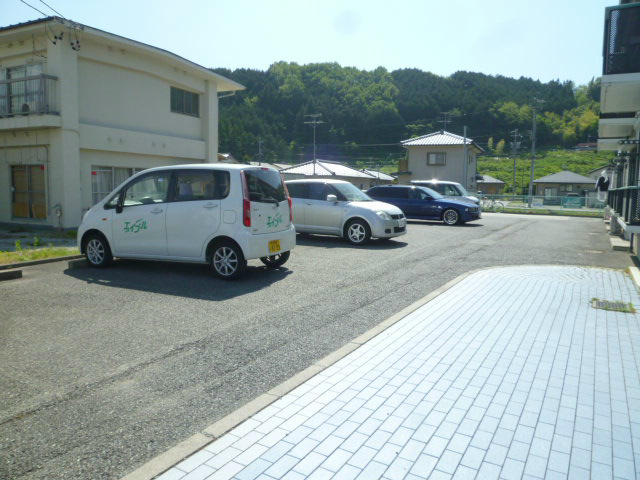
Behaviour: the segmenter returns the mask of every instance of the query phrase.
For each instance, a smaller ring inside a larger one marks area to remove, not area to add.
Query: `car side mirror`
[[[122,213],[123,209],[123,206],[119,204],[117,206],[116,204],[115,210],[117,214],[118,214]]]
[[[338,200],[336,195],[332,194],[328,194],[330,195],[327,195],[327,202],[333,203],[337,203]]]

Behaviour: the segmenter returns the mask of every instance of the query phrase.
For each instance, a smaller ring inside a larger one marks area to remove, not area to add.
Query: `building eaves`
[[[224,92],[244,90],[244,86],[234,81],[216,73],[210,69],[162,48],[157,47],[93,27],[81,24],[75,21],[55,16],[48,16],[40,19],[24,22],[3,27],[0,27],[0,34],[13,30],[54,21],[61,24],[78,28],[85,32],[99,37],[101,36],[118,42],[127,44],[135,48],[148,51],[170,57],[179,62],[183,63],[216,81],[217,89],[218,92]]]

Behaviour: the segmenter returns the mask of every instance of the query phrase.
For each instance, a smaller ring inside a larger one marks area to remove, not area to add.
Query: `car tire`
[[[225,280],[233,280],[238,278],[243,274],[247,264],[242,251],[239,246],[231,242],[221,242],[214,247],[211,256],[211,265],[214,275],[219,278]]]
[[[459,223],[460,221],[460,216],[458,212],[454,209],[450,208],[444,211],[442,218],[443,222],[447,225],[455,225]]]
[[[290,252],[288,251],[274,255],[260,258],[263,264],[269,268],[278,268],[287,262],[288,258],[289,260]]]
[[[358,219],[354,219],[347,223],[345,227],[345,237],[347,241],[354,245],[361,245],[366,243],[371,237],[371,231],[369,225],[363,220]]]
[[[112,263],[113,257],[108,243],[104,236],[98,233],[92,233],[87,238],[85,246],[85,256],[89,265],[96,268],[104,268],[108,266]]]

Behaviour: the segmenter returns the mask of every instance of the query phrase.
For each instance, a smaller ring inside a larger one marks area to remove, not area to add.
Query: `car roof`
[[[351,183],[349,182],[344,180],[332,179],[317,179],[313,178],[311,179],[304,179],[286,180],[285,183],[327,183],[336,184],[340,183],[342,184]]]
[[[212,163],[199,163],[195,164],[181,164],[148,168],[142,171],[146,173],[156,171],[168,170],[187,169],[221,170],[246,170],[251,169],[256,170],[260,169],[265,170],[275,170],[273,168],[260,166],[256,166],[245,164]]]
[[[430,179],[432,180],[411,180],[411,183],[415,183],[416,184],[420,182],[421,183],[443,184],[451,184],[460,185],[459,182],[448,181],[442,180]]]

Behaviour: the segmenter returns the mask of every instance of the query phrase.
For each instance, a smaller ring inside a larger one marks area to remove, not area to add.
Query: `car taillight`
[[[249,196],[249,191],[246,177],[244,171],[241,171],[241,176],[243,195],[243,224],[247,227],[251,227],[251,204]]]
[[[243,224],[247,227],[251,227],[251,214],[250,210],[251,206],[250,201],[246,199],[243,199]]]

